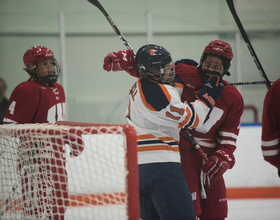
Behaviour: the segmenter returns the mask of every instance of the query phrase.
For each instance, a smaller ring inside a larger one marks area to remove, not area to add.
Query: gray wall
[[[7,82],[8,86],[7,97],[9,97],[14,87],[23,81],[27,80],[28,76],[23,70],[22,56],[29,47],[37,45],[43,45],[51,49],[61,64],[61,47],[59,35],[60,31],[59,15],[62,10],[64,14],[66,38],[65,44],[66,56],[67,84],[66,91],[68,106],[68,120],[86,122],[125,123],[125,111],[127,103],[128,91],[136,78],[131,77],[125,72],[105,72],[102,67],[105,55],[110,52],[126,49],[102,13],[86,0],[0,0],[0,63],[1,75]],[[103,0],[99,0],[105,9],[134,50],[147,43],[146,30],[146,12],[148,8],[152,15],[153,43],[161,45],[168,49],[173,56],[173,60],[184,58],[191,58],[198,61],[205,46],[212,40],[218,39],[226,41],[232,45],[235,54],[236,48],[235,34],[239,33],[225,0]],[[269,79],[274,80],[280,77],[278,65],[280,61],[279,55],[280,47],[280,0],[235,0],[235,6],[245,29]],[[254,105],[258,110],[258,121],[261,121],[262,108],[263,100],[267,90],[264,85],[252,85],[239,87],[246,105]],[[241,37],[240,53],[242,81],[251,81],[262,80],[258,70],[242,38]],[[230,70],[232,76],[224,78],[231,82],[237,81],[236,68],[236,53]],[[245,110],[241,122],[253,122],[253,116],[251,110]],[[59,82],[62,83],[62,75]]]

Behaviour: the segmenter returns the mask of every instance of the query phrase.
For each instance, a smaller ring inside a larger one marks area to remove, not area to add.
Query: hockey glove
[[[226,170],[230,169],[234,166],[235,162],[235,159],[233,153],[229,150],[225,148],[218,150],[208,157],[208,159],[204,165],[203,164],[202,170],[206,175],[207,179],[210,181],[217,180],[223,175]],[[210,185],[210,183],[207,184]]]
[[[79,136],[69,135],[71,136],[64,136],[64,143],[69,145],[70,149],[70,157],[77,157],[83,152],[84,148],[84,143],[81,137]]]
[[[175,65],[179,65],[177,64],[181,63],[189,65],[196,66],[199,64],[197,62],[191,59],[180,59],[182,60],[177,60],[175,63]]]
[[[109,72],[110,71],[119,71],[132,69],[136,64],[135,59],[133,52],[133,50],[122,50],[118,52],[112,52],[108,54],[107,55],[104,59],[103,69]]]
[[[222,83],[223,85],[223,81],[219,76],[215,75],[212,75],[205,84],[202,88],[197,94],[196,97],[206,105],[210,108],[213,108],[216,102],[220,96],[224,88],[224,86],[217,85],[219,84],[217,83]]]

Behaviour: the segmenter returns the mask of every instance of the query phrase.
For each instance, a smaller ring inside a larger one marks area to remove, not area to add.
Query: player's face
[[[173,82],[175,75],[175,67],[173,62],[172,62],[168,64],[167,64],[164,69],[161,70],[164,71],[160,74],[163,74],[162,82],[165,83],[169,83]]]
[[[224,71],[224,68],[222,64],[222,60],[218,57],[216,56],[208,55],[204,62],[203,61],[202,67],[202,71],[207,72],[207,71],[216,72],[220,74],[221,75],[223,75]]]
[[[48,75],[53,75],[54,73],[55,68],[54,67],[54,63],[53,59],[48,59],[41,61],[37,63],[37,76],[39,79]]]

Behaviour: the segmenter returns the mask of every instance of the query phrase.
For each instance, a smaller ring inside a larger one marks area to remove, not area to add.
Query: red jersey
[[[280,79],[278,79],[269,89],[267,93],[265,98],[263,107],[262,124],[262,143],[261,141],[262,153],[265,160],[270,163],[274,166],[280,171],[280,146],[279,142],[280,134],[280,109]]]
[[[21,123],[19,124],[28,123],[53,123],[59,120],[65,120],[65,95],[63,87],[59,84],[55,83],[51,86],[46,85],[36,80],[30,79],[29,80],[18,85],[13,91],[9,100],[9,106],[6,113],[4,118],[3,123]]]
[[[201,126],[189,131],[193,136],[206,154],[210,154],[213,153],[222,147],[226,148],[233,153],[236,148],[236,143],[240,127],[240,122],[244,107],[243,99],[241,95],[234,86],[225,86],[221,95],[205,120],[202,126]],[[207,194],[207,199],[202,203],[201,172],[203,162],[201,156],[198,152],[194,150],[194,146],[190,143],[187,136],[183,130],[181,130],[179,146],[181,158],[181,163],[193,200],[196,216],[198,216],[202,219],[223,219],[227,217],[227,208],[226,189],[224,179],[220,178],[216,183],[211,185],[211,189],[206,186]],[[182,101],[192,102],[195,98],[195,92],[199,91],[203,85],[199,70],[196,66],[179,63],[176,67],[176,74],[183,82],[185,86],[182,95]]]
[[[239,132],[240,127],[240,123],[241,117],[243,113],[244,107],[243,99],[241,95],[238,91],[235,86],[225,86],[223,92],[217,101],[214,107],[210,112],[203,125],[196,129],[189,131],[194,137],[202,148],[205,153],[210,154],[212,153],[222,146],[228,148],[233,152],[236,148],[236,143]],[[185,86],[182,96],[182,101],[186,101],[191,102],[195,100],[195,96],[194,92],[198,91],[202,88],[203,84],[200,76],[199,69],[195,66],[180,63],[176,67],[176,74],[183,82]],[[181,139],[187,137],[183,130],[181,132]],[[182,145],[181,148],[190,148],[190,145]]]

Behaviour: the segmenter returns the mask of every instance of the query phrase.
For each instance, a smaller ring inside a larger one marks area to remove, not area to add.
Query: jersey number
[[[184,113],[184,109],[176,108],[178,107],[171,106],[170,108],[172,112],[176,112],[181,115],[185,114]],[[166,116],[171,118],[175,120],[179,120],[181,117],[177,117],[173,116],[170,112],[166,112]]]
[[[65,115],[64,113],[65,105],[64,103],[60,103],[58,104],[53,106],[48,110],[47,121],[50,123],[55,123],[56,121],[65,120]]]
[[[9,109],[7,110],[9,110],[11,115],[13,115],[15,110],[16,101],[13,101],[9,107]]]

